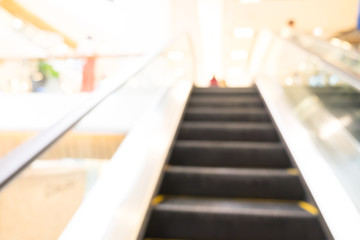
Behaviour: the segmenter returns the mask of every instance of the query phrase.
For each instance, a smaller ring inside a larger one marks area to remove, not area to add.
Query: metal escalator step
[[[291,172],[284,169],[249,169],[194,167],[171,166],[167,168],[160,190],[160,194],[169,195],[180,195],[203,196],[223,197],[244,198],[260,198],[277,199],[300,200],[304,199],[304,192],[299,177]]]
[[[309,87],[307,88],[308,90],[317,94],[326,94],[331,93],[329,94],[339,93],[344,94],[357,92],[356,90],[350,87],[342,86],[333,86],[329,87]],[[292,88],[296,89],[295,87]]]
[[[278,136],[274,127],[271,123],[260,123],[244,122],[240,123],[224,122],[183,122],[180,128],[178,136],[178,140],[207,140],[230,141],[279,141]]]
[[[267,142],[252,142],[210,141],[192,141],[179,140],[181,141],[176,141],[169,162],[172,165],[202,166],[215,167],[234,167],[269,168],[289,168],[291,165],[290,161],[282,144],[281,143]]]
[[[235,239],[258,240],[319,240],[326,239],[323,232],[315,211],[315,215],[301,208],[298,202],[265,201],[219,199],[187,198],[174,197],[165,199],[165,200],[153,208],[146,234],[146,237],[184,239],[192,239],[203,240],[207,239],[218,240],[231,240]]]
[[[219,88],[194,88],[176,139],[169,157],[169,166],[164,167],[164,175],[157,194],[162,194],[154,199],[144,237],[149,240],[231,240],[235,239],[258,240],[320,240],[327,239],[320,221],[318,209],[301,200],[309,198],[301,182],[298,170],[291,168],[291,162],[274,126],[271,122],[262,99],[256,88],[239,88],[235,89]]]
[[[227,96],[236,94],[237,95],[247,95],[258,94],[258,93],[257,89],[253,87],[248,87],[250,88],[194,88],[192,92],[192,95],[198,95],[196,96],[205,95],[213,95],[211,96],[217,95],[221,95],[226,94]]]
[[[231,109],[215,108],[210,108],[190,107],[186,112],[184,119],[186,121],[245,121],[264,122],[271,121],[266,111],[262,108],[235,108]]]
[[[360,99],[358,98],[354,99],[342,98],[325,98],[327,99],[321,98],[321,100],[325,105],[333,108],[336,107],[356,107],[356,108],[360,107]]]
[[[235,107],[256,106],[264,106],[262,101],[260,97],[256,96],[251,96],[229,97],[217,97],[219,96],[211,97],[200,97],[194,96],[196,97],[191,97],[189,102],[189,106],[202,106],[223,107]]]

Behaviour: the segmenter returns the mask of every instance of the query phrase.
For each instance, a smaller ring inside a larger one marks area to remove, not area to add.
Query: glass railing
[[[79,105],[88,94],[101,85],[102,81],[137,64],[142,60],[144,56],[138,55],[118,55],[116,56],[66,57],[55,57],[44,59],[39,59],[35,58],[31,59],[0,59],[0,111],[2,115],[2,119],[0,123],[0,158],[26,140],[55,123],[59,118],[71,110],[75,105]]]
[[[360,75],[360,53],[357,49],[353,48],[351,44],[345,41],[335,38],[328,40],[328,41],[311,36],[307,35],[298,35],[292,39],[293,42],[306,49],[318,55],[323,59],[328,62],[334,65],[354,74]]]
[[[358,89],[354,87],[360,78],[340,67],[327,57],[328,52],[324,53],[311,44],[308,50],[306,45],[299,46],[298,40],[288,40],[282,39],[268,32],[263,32],[258,39],[258,49],[263,49],[252,63],[255,64],[257,84],[277,124],[282,135],[319,207],[328,226],[335,239],[356,239],[360,237],[358,228],[360,221],[360,157],[359,131],[360,127],[359,117],[360,103],[360,94]]]
[[[93,92],[73,97],[61,94],[57,96],[60,102],[65,102],[73,108],[72,112],[66,114],[52,126],[40,132],[33,137],[21,144],[0,159],[0,182],[2,189],[0,194],[1,210],[1,218],[5,220],[0,222],[0,239],[57,239],[63,231],[81,204],[87,197],[107,166],[111,166],[112,158],[129,131],[145,118],[146,114],[159,104],[165,92],[171,87],[180,82],[192,82],[195,75],[193,55],[188,37],[183,35],[154,53],[145,55],[135,61],[118,62],[109,73],[105,79],[101,81]],[[45,95],[40,94],[37,101],[49,101]],[[60,105],[54,104],[52,111],[56,112]],[[21,121],[26,125],[28,120],[24,117]],[[70,80],[64,75],[64,81]],[[122,192],[127,189],[117,189]],[[140,145],[138,151],[142,151]]]
[[[17,59],[13,58],[0,59],[0,74],[2,77],[0,81],[0,93],[14,94],[25,93],[52,93],[67,94],[83,92],[91,92],[105,79],[113,76],[120,71],[125,69],[130,64],[135,64],[141,60],[143,56],[142,54],[130,54],[128,55],[118,55],[100,56],[96,55],[82,56],[66,56],[58,57]]]

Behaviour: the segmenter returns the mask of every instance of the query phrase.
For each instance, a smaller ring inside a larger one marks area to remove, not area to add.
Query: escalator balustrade
[[[360,141],[360,93],[355,89],[348,86],[332,86],[310,87],[305,88],[301,87],[293,86],[288,88],[287,86],[286,91],[290,99],[294,105],[299,105],[300,102],[310,97],[315,96],[321,103],[329,112],[331,114],[338,119],[352,136],[358,141]]]
[[[311,198],[300,178],[298,170],[294,167],[258,93],[255,87],[249,88],[194,88],[189,101],[167,165],[164,168],[164,175],[157,195],[154,199],[144,235],[144,239],[177,239],[210,240],[244,239],[249,240],[317,240],[328,239],[320,219],[319,212],[316,207],[309,203]]]

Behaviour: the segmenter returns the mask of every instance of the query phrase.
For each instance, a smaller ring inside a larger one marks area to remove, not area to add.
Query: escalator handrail
[[[170,46],[177,40],[185,36],[189,41],[189,35],[185,33],[181,33],[150,54],[145,56],[139,64],[135,67],[119,74],[116,76],[103,80],[99,88],[92,92],[84,102],[60,119],[54,124],[48,128],[42,131],[34,137],[24,142],[0,159],[0,190],[2,190],[4,186],[12,180],[33,161],[57,141],[97,106],[108,97],[121,88],[132,79],[132,77],[148,66],[151,62],[159,56]]]
[[[345,68],[345,67],[335,62],[330,59],[328,59],[314,51],[302,45],[294,39],[290,38],[285,39],[275,35],[277,37],[283,39],[281,40],[286,40],[293,45],[309,54],[318,62],[326,68],[336,74],[340,77],[346,82],[350,85],[357,89],[359,92],[360,90],[360,75],[356,72],[349,68]]]
[[[301,35],[297,36],[300,40],[305,39],[306,41],[310,41],[315,44],[319,46],[322,46],[333,50],[330,51],[338,51],[344,53],[345,56],[352,58],[358,59],[360,58],[360,54],[359,50],[353,47],[347,49],[345,48],[338,47],[334,45],[330,42],[325,39],[315,37],[311,35]]]

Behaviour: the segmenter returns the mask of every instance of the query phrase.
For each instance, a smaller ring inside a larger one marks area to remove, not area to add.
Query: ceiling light
[[[305,62],[301,62],[298,67],[299,71],[305,71],[307,68],[307,66]]]
[[[293,85],[294,81],[292,77],[288,77],[285,79],[285,83],[288,87],[289,86]]]
[[[254,30],[252,28],[246,27],[245,28],[239,27],[240,28],[235,28],[233,33],[236,38],[252,38],[254,34]]]
[[[183,59],[184,57],[184,53],[181,51],[171,51],[169,52],[168,53],[168,57],[170,60],[179,61]]]
[[[23,21],[21,19],[15,18],[12,23],[12,27],[15,29],[17,29],[17,30],[22,28],[24,25]]]
[[[228,75],[231,77],[239,77],[243,75],[243,69],[239,68],[230,68],[228,71]]]
[[[317,27],[313,29],[313,35],[318,37],[322,35],[323,33],[323,29],[321,27]]]
[[[248,55],[248,53],[246,51],[242,50],[233,50],[232,52],[231,50],[230,56],[232,60],[243,60],[247,59]]]
[[[342,41],[340,39],[336,38],[332,38],[330,41],[330,42],[333,46],[340,47]]]

